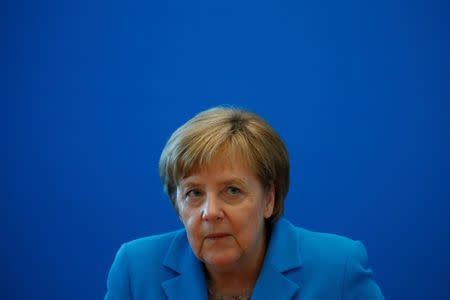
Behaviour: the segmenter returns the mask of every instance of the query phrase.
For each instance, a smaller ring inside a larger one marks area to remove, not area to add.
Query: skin
[[[194,253],[204,264],[209,278],[221,292],[231,294],[240,294],[244,289],[252,288],[255,283],[264,259],[266,244],[266,237],[265,220],[272,215],[274,204],[274,187],[264,188],[256,175],[239,156],[219,155],[208,167],[189,174],[180,181],[177,188],[177,203],[181,220],[186,230],[189,242]]]

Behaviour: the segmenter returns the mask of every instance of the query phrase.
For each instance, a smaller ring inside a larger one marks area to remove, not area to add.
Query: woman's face
[[[274,203],[274,191],[273,187],[269,189],[264,188],[257,177],[242,159],[236,156],[229,156],[223,155],[216,158],[210,166],[188,175],[179,182],[177,189],[177,201],[180,217],[186,229],[189,242],[196,256],[210,268],[225,270],[237,266],[251,266],[262,261],[265,249],[265,224],[264,220],[272,215]]]

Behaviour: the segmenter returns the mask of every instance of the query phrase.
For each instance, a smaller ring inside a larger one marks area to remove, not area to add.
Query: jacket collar
[[[170,299],[207,299],[207,290],[202,263],[196,258],[187,240],[186,232],[183,230],[178,232],[171,244],[162,264],[180,275],[162,282],[162,286],[169,300]]]
[[[301,267],[302,263],[299,248],[299,240],[294,226],[282,217],[273,227],[269,244],[263,265],[254,290],[252,295],[252,299],[290,299],[300,288],[298,284],[290,280],[287,275],[290,271]],[[183,230],[178,232],[173,241],[164,260],[163,265],[179,274],[178,275],[163,282],[162,286],[166,294],[169,299],[207,299],[207,290],[202,263],[197,259],[193,253],[187,240],[186,234]]]
[[[252,295],[252,299],[290,299],[298,291],[300,287],[298,283],[290,280],[288,274],[291,271],[301,268],[302,264],[300,253],[299,239],[296,228],[289,222],[282,217],[273,227],[269,244],[262,269],[259,276],[254,290]]]

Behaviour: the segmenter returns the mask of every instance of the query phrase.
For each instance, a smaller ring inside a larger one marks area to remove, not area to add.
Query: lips
[[[216,240],[227,237],[227,236],[231,236],[229,234],[225,233],[211,233],[213,234],[209,234],[204,238],[209,239]]]

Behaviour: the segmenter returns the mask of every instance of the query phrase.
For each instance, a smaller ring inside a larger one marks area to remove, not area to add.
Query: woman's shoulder
[[[131,270],[138,270],[146,267],[147,266],[153,268],[157,265],[162,265],[167,253],[175,240],[183,239],[185,235],[185,229],[181,229],[179,230],[161,234],[148,236],[125,242],[120,248],[117,255],[121,255],[125,257],[128,265]]]
[[[345,236],[336,234],[311,230],[301,227],[295,226],[284,218],[280,227],[278,233],[286,236],[286,240],[290,240],[292,246],[305,264],[312,263],[315,265],[319,264],[328,265],[340,264],[356,251],[356,252],[361,251],[365,252],[364,246],[359,242]]]
[[[362,243],[340,235],[309,230],[294,225],[285,219],[281,219],[274,226],[267,256],[273,269],[283,273],[289,280],[301,286],[303,295],[310,295],[310,299],[336,299],[336,295],[341,295],[342,299],[383,299],[381,292],[372,278],[372,272],[369,268],[366,250]],[[266,276],[268,283],[273,277]]]
[[[354,246],[355,240],[352,239],[343,235],[312,230],[301,227],[297,227],[298,232],[300,241],[303,247],[308,247],[316,250],[321,249],[327,250],[335,252],[338,250],[348,250]]]
[[[181,234],[184,234],[185,230],[180,228],[179,230],[158,234],[141,237],[127,242],[125,244],[129,251],[147,251],[153,249],[156,245],[161,246],[166,245],[170,245],[174,238]]]
[[[117,252],[116,256],[110,270],[108,277],[108,292],[105,299],[131,299],[130,290],[139,299],[159,299],[163,297],[160,283],[173,277],[175,272],[164,266],[167,257],[167,253],[171,251],[180,249],[187,243],[184,230],[179,230],[162,234],[144,237],[140,238],[124,243]]]

